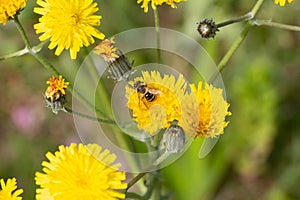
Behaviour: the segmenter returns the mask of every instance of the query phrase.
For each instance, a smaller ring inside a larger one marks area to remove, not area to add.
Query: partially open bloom
[[[162,128],[169,128],[172,121],[177,120],[180,127],[180,121],[182,113],[181,106],[181,102],[186,92],[187,84],[182,75],[177,78],[177,81],[173,75],[167,75],[165,74],[162,78],[158,71],[151,71],[150,74],[147,70],[142,72],[142,77],[138,77],[128,83],[132,86],[126,86],[126,97],[128,100],[127,106],[132,112],[133,121],[137,122],[138,128],[144,130],[144,132],[153,135],[158,130]]]
[[[128,184],[121,182],[126,179],[125,172],[117,171],[121,165],[119,164],[112,165],[116,158],[115,154],[111,154],[107,149],[103,150],[99,145],[95,144],[84,145],[82,144],[77,145],[72,143],[70,146],[60,146],[58,151],[53,154],[49,152],[46,155],[49,161],[49,162],[44,161],[42,164],[44,173],[36,172],[35,183],[41,187],[36,190],[36,199],[39,200],[83,200],[81,199],[90,200],[104,200],[108,199],[113,200],[121,199],[125,198],[125,194],[117,190],[126,188]]]
[[[69,82],[65,82],[61,75],[57,78],[57,77],[53,75],[46,83],[49,84],[49,85],[45,92],[45,97],[47,105],[47,106],[52,108],[52,110],[56,115],[59,110],[62,110],[65,102],[66,92],[66,90],[67,86],[68,88]]]
[[[203,89],[203,83],[199,81],[198,85],[198,89],[193,83],[191,86],[192,94],[185,96],[183,105],[185,110],[182,123],[183,128],[186,133],[193,136],[208,137],[214,138],[216,136],[224,133],[224,129],[228,124],[229,122],[224,120],[226,117],[232,114],[228,111],[229,105],[225,100],[222,95],[222,89],[215,87],[206,83]]]
[[[0,191],[0,200],[20,200],[23,198],[18,196],[23,193],[23,189],[17,189],[17,182],[15,178],[9,179],[11,178],[9,178],[6,183],[6,185],[4,179],[1,179],[0,182],[1,186]]]
[[[137,0],[137,3],[141,4],[140,3],[142,2],[141,8],[143,8],[145,13],[149,12],[148,11],[148,5],[151,1],[152,10],[153,9],[155,10],[157,5],[163,5],[161,4],[165,3],[169,5],[173,8],[177,8],[176,2],[177,3],[184,1],[187,1],[185,0]]]
[[[34,25],[37,34],[43,33],[39,38],[42,42],[50,38],[49,49],[53,49],[56,47],[55,55],[60,55],[64,49],[70,49],[70,55],[72,59],[76,59],[78,53],[81,47],[85,46],[89,46],[95,42],[93,37],[101,39],[104,39],[105,35],[98,30],[93,26],[99,26],[101,17],[93,14],[98,11],[97,4],[91,0],[63,0],[65,1],[57,0],[37,0],[37,4],[41,6],[41,7],[34,8],[34,12],[43,16],[39,18],[39,23]]]
[[[8,19],[13,18],[18,12],[19,11],[25,7],[26,5],[27,0],[1,0],[0,3],[0,23],[5,25]]]
[[[286,2],[290,3],[294,0],[274,0],[275,5],[276,4],[279,4],[280,6],[284,6]]]
[[[106,62],[114,62],[118,57],[119,59],[118,50],[115,46],[114,38],[110,38],[112,39],[106,39],[104,40],[98,45],[94,48],[94,53],[103,57]]]
[[[128,76],[133,72],[131,63],[129,62],[127,58],[122,52],[122,51],[115,46],[114,38],[110,38],[112,39],[106,39],[96,46],[93,52],[98,55],[101,55],[108,64],[108,66],[107,71],[108,71],[110,75],[108,76],[116,81],[127,80]]]

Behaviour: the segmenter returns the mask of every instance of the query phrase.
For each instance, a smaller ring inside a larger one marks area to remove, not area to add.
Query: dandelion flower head
[[[137,123],[137,127],[142,130],[146,133],[153,135],[158,130],[162,128],[168,128],[173,120],[179,121],[181,117],[181,102],[186,92],[187,87],[187,83],[181,74],[177,79],[172,75],[166,75],[166,74],[162,77],[158,71],[142,71],[142,77],[137,77],[132,81],[128,82],[131,86],[126,86],[126,97],[128,100],[127,104],[128,108],[132,111],[132,119]],[[153,101],[147,101],[143,94],[139,93],[136,88],[131,87],[138,81],[142,82],[146,84],[149,91],[153,93],[157,92]]]
[[[61,75],[57,78],[57,77],[53,75],[46,83],[49,84],[48,88],[46,89],[45,94],[46,98],[53,102],[61,97],[61,95],[65,95],[66,94],[66,90],[64,90],[68,87],[69,83],[70,82],[65,82]]]
[[[182,2],[187,0],[137,0],[138,5],[139,4],[142,3],[141,8],[143,8],[145,13],[149,12],[148,11],[148,6],[151,1],[151,3],[152,9],[155,10],[156,8],[156,6],[161,5],[164,3],[166,3],[166,4],[171,6],[173,8],[177,8],[176,2],[177,3]]]
[[[36,172],[35,183],[41,187],[36,190],[36,199],[39,200],[83,200],[81,199],[90,200],[104,200],[108,199],[113,200],[121,199],[125,198],[125,194],[116,190],[127,188],[127,184],[122,182],[125,178],[125,172],[117,171],[121,165],[119,164],[112,165],[116,158],[115,154],[111,154],[107,149],[103,150],[99,145],[95,144],[84,145],[82,144],[77,145],[72,143],[70,146],[60,146],[58,151],[53,154],[49,152],[46,155],[49,161],[49,162],[44,161],[42,164],[44,173]]]
[[[222,95],[222,89],[216,88],[212,85],[205,83],[203,89],[203,82],[198,82],[198,88],[193,84],[190,85],[192,92],[190,95],[186,96],[183,103],[185,112],[183,113],[188,116],[183,116],[182,126],[185,131],[192,136],[209,137],[213,138],[219,135],[224,133],[224,129],[228,124],[229,122],[224,120],[226,117],[232,114],[228,111],[229,105],[224,99]],[[196,116],[198,118],[193,120]]]
[[[10,18],[14,18],[18,11],[22,9],[26,6],[26,1],[28,0],[0,0],[0,23],[4,25],[5,25],[8,19]]]
[[[118,50],[115,46],[114,38],[110,38],[112,39],[107,39],[103,40],[100,44],[95,47],[94,52],[95,54],[100,55],[103,57],[106,62],[114,62],[118,57],[119,59]]]
[[[276,4],[280,4],[278,5],[283,6],[287,3],[286,2],[290,3],[294,0],[274,0],[275,5]]]
[[[23,200],[21,199],[23,198],[18,196],[23,193],[23,189],[17,189],[17,182],[15,178],[10,179],[10,177],[5,184],[4,178],[0,180],[0,187],[1,185],[0,192],[0,200]]]
[[[93,14],[98,10],[97,3],[93,2],[93,0],[37,0],[37,4],[41,6],[34,8],[34,12],[38,14],[42,15],[39,19],[39,23],[34,25],[37,34],[43,33],[39,38],[42,42],[50,38],[49,49],[53,49],[56,47],[55,55],[60,55],[64,49],[70,49],[70,55],[72,59],[76,59],[78,53],[81,47],[90,45],[94,43],[95,41],[93,37],[100,39],[104,39],[105,35],[94,27],[100,25],[101,16],[95,15]]]

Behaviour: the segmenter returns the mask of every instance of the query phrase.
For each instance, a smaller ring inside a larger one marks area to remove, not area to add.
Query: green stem
[[[29,53],[29,51],[27,47],[25,47],[25,48],[16,52],[11,53],[0,57],[0,61],[3,60],[15,57],[21,56],[25,54]]]
[[[224,22],[219,23],[215,26],[217,26],[217,28],[219,28],[235,23],[243,21],[248,21],[253,18],[253,13],[251,12],[248,13],[242,16],[232,19],[228,20]]]
[[[14,22],[15,22],[17,26],[17,30],[18,29],[21,36],[24,42],[26,47],[27,47],[30,52],[32,48],[32,47],[27,36],[25,31],[19,20],[18,16],[17,14],[14,18]]]
[[[255,20],[254,22],[253,20],[253,25],[258,26],[267,26],[283,29],[293,31],[300,31],[300,26],[289,25],[273,22],[270,20]]]
[[[161,63],[161,57],[160,42],[160,29],[159,16],[158,9],[154,9],[154,17],[155,23],[156,39],[156,44],[157,58],[157,62],[160,63]]]
[[[84,118],[89,119],[96,121],[102,122],[103,123],[116,124],[116,122],[111,120],[108,120],[100,118],[87,115],[73,110],[71,108],[65,107],[65,111],[70,114],[73,114]]]
[[[239,47],[246,37],[250,29],[251,25],[249,22],[248,24],[246,24],[243,30],[240,34],[239,36],[234,42],[231,47],[226,54],[219,63],[218,66],[218,71],[221,72],[222,72],[226,65],[229,60],[235,52]]]
[[[217,78],[219,73],[223,71],[226,65],[230,59],[239,47],[246,37],[252,25],[253,24],[249,21],[248,21],[240,35],[234,42],[230,48],[224,56],[219,63],[217,67],[217,72],[214,73],[210,78],[208,82],[211,83]],[[258,0],[254,6],[248,14],[250,15],[252,12],[252,18],[250,19],[254,18],[261,7],[264,1],[265,0]]]
[[[253,15],[254,18],[261,7],[263,3],[265,0],[257,0],[256,4],[254,6],[251,11]]]
[[[126,191],[127,191],[136,183],[148,173],[149,172],[142,172],[140,173],[131,180],[127,185]]]
[[[30,54],[34,57],[47,69],[51,71],[53,75],[59,76],[60,74],[52,64],[44,57],[35,50],[37,49],[32,48],[32,47],[24,29],[20,22],[18,18],[18,16],[17,15],[14,19],[15,23],[24,42],[26,46],[25,48],[27,48]],[[80,101],[84,103],[84,105],[85,105],[91,108],[92,110],[95,109],[97,113],[101,114],[102,116],[106,116],[99,110],[94,108],[93,104],[91,103],[82,95],[76,90],[75,90],[71,84],[67,88],[70,93],[71,93]]]
[[[126,197],[126,198],[131,199],[135,199],[146,200],[150,199],[151,195],[152,197],[153,191],[156,187],[157,189],[157,185],[160,185],[159,181],[157,180],[159,180],[157,176],[157,173],[156,175],[154,174],[151,178],[151,180],[149,186],[148,185],[146,193],[142,196],[135,193],[129,192],[126,192]],[[159,198],[155,198],[153,199],[159,200]],[[143,176],[139,177],[140,178],[144,176],[146,174],[143,174]],[[139,174],[138,176],[142,174],[143,173]],[[126,191],[129,189],[130,188],[126,189]],[[138,181],[140,179],[136,180]]]

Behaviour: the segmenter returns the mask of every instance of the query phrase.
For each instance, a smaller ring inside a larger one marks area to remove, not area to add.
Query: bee
[[[162,94],[162,92],[158,90],[154,89],[148,88],[147,84],[141,81],[136,81],[133,86],[134,89],[136,89],[136,92],[142,95],[141,99],[145,99],[149,102],[153,102],[155,99],[157,94]]]

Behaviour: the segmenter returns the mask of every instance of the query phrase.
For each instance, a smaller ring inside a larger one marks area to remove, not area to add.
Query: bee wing
[[[148,90],[153,94],[161,94],[163,93],[159,90],[149,88]]]
[[[208,155],[211,151],[217,142],[219,138],[220,137],[215,137],[217,138],[205,138],[199,152],[199,158],[201,159]]]

